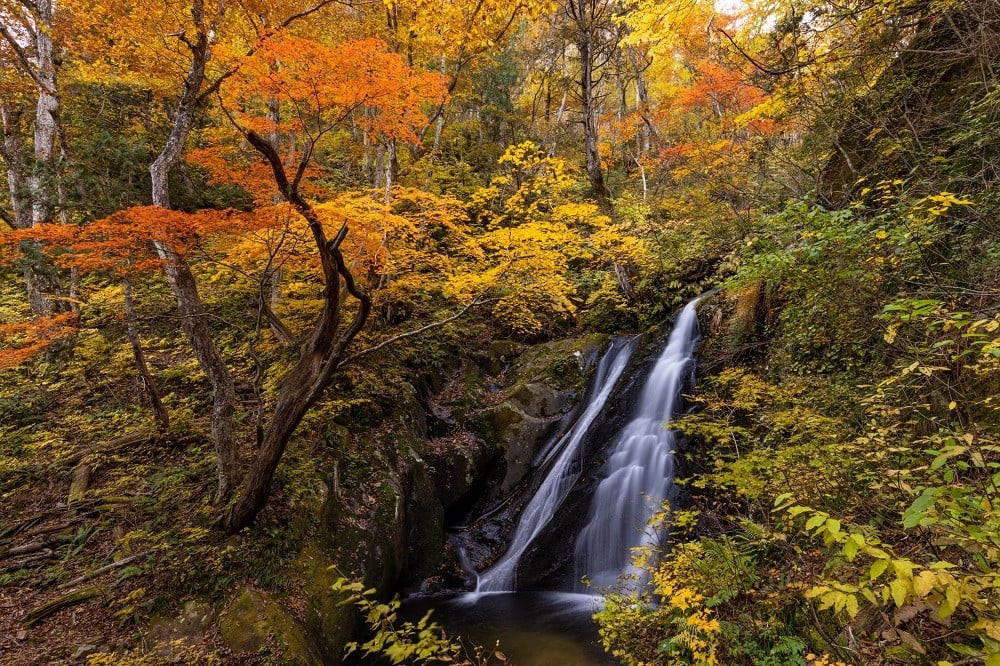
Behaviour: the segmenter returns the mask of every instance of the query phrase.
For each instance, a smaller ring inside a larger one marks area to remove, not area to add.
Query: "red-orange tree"
[[[266,501],[273,476],[287,444],[305,414],[321,396],[371,312],[371,299],[365,286],[358,283],[344,259],[341,245],[349,230],[346,217],[330,237],[322,220],[301,192],[302,181],[311,166],[317,145],[351,119],[369,134],[416,143],[418,129],[427,122],[421,110],[421,104],[440,102],[446,93],[440,76],[416,72],[377,38],[351,41],[331,46],[281,33],[267,38],[223,88],[223,106],[232,123],[269,165],[277,191],[307,223],[321,268],[324,285],[322,309],[306,342],[301,346],[297,363],[280,385],[272,414],[240,491],[223,518],[226,528],[235,531],[251,523]],[[279,134],[293,137],[292,149],[279,152],[272,137]],[[348,298],[356,303],[348,314]]]

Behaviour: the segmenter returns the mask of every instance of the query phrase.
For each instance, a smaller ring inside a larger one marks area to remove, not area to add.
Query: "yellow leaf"
[[[846,609],[849,616],[853,618],[858,614],[859,610],[858,601],[856,595],[848,595],[846,599]]]
[[[928,595],[933,588],[936,577],[932,571],[925,570],[913,579],[913,586],[915,594],[922,598]]]
[[[904,605],[909,587],[906,582],[900,579],[895,579],[890,584],[890,592],[893,600],[897,607],[901,607]]]

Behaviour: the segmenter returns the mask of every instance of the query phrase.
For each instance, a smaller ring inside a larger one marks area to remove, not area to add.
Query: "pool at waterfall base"
[[[511,663],[521,666],[605,666],[619,663],[604,652],[600,645],[596,624],[591,616],[602,607],[602,597],[595,595],[561,592],[496,592],[474,593],[469,592],[445,599],[413,598],[404,603],[404,613],[408,619],[418,619],[428,610],[433,610],[432,620],[442,625],[449,636],[461,638],[466,645],[473,644],[490,649],[499,642],[499,649]]]

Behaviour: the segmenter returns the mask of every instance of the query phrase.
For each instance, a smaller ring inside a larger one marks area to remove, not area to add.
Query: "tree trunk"
[[[391,202],[391,194],[394,183],[395,176],[398,171],[398,163],[396,149],[396,143],[394,139],[388,139],[386,146],[385,174],[384,187],[384,203],[387,207]]]
[[[24,157],[24,144],[20,126],[23,111],[8,104],[1,104],[0,109],[0,120],[2,120],[3,140],[0,155],[5,160],[13,226],[19,229],[30,228],[32,221],[31,201],[29,194]]]
[[[212,339],[205,309],[198,290],[196,281],[185,258],[164,243],[156,242],[155,248],[164,265],[166,274],[178,305],[181,326],[191,344],[200,367],[207,377],[213,389],[213,406],[211,418],[211,435],[217,458],[218,484],[215,500],[218,504],[226,501],[240,478],[239,452],[233,419],[237,401],[234,379]],[[210,56],[207,34],[201,32],[192,50],[192,58],[167,142],[162,151],[150,166],[152,185],[152,204],[170,209],[169,171],[180,161],[185,141],[193,126],[199,100],[199,92],[204,82],[205,68]]]
[[[266,502],[274,475],[288,442],[304,416],[320,397],[340,364],[348,347],[366,323],[371,310],[371,299],[364,288],[356,284],[339,248],[347,232],[346,223],[332,241],[327,239],[322,223],[310,205],[298,194],[296,183],[290,183],[281,160],[273,145],[252,131],[246,134],[248,140],[270,163],[278,189],[309,225],[322,266],[325,288],[323,292],[324,306],[315,328],[296,365],[283,382],[277,397],[274,411],[251,467],[239,494],[224,519],[224,524],[229,531],[235,532],[251,524]],[[341,306],[347,293],[358,301],[358,309],[350,323],[341,330]]]
[[[12,189],[12,206],[15,210],[15,225],[22,225],[25,219],[30,219],[30,226],[52,221],[56,176],[55,154],[56,138],[59,133],[59,107],[57,81],[57,62],[53,38],[54,26],[54,0],[35,0],[22,3],[35,28],[30,34],[30,44],[24,45],[26,35],[13,33],[7,25],[3,29],[3,37],[21,62],[21,71],[33,80],[36,92],[33,142],[34,162],[30,171],[24,159],[23,142],[19,130],[20,112],[4,104],[4,151],[9,173],[16,171],[9,184]],[[38,244],[32,244],[26,253],[28,257],[24,270],[29,304],[35,315],[67,310],[65,301],[45,298],[46,292],[58,295],[60,290],[57,272],[40,251]],[[14,151],[7,156],[8,148]]]
[[[0,119],[2,123],[3,139],[0,151],[5,163],[11,208],[10,221],[16,229],[26,229],[32,227],[32,210],[29,180],[24,155],[24,141],[21,132],[21,122],[23,110],[4,103],[0,108]],[[26,260],[22,268],[30,310],[36,314],[44,314],[47,309],[46,301],[35,277],[33,266]]]
[[[157,428],[161,433],[169,430],[169,415],[163,404],[154,379],[148,367],[136,324],[132,283],[130,278],[124,278],[124,299],[127,336],[130,342],[136,366],[150,402]]]
[[[638,148],[640,159],[651,151],[651,142],[655,127],[649,114],[649,96],[645,73],[645,67],[641,64],[639,55],[634,47],[629,47],[627,52],[636,77],[636,105],[643,121],[638,138]]]
[[[580,60],[580,83],[582,123],[584,128],[586,170],[594,195],[605,209],[610,205],[610,193],[605,183],[599,152],[599,143],[595,78],[596,43],[597,31],[595,23],[595,0],[570,0],[570,14],[576,25],[576,43]]]
[[[38,96],[36,106],[34,129],[34,150],[35,162],[31,180],[33,225],[52,221],[54,182],[56,174],[54,159],[59,105],[57,94],[56,67],[52,35],[54,9],[52,0],[35,0],[38,24],[35,36],[35,55]]]

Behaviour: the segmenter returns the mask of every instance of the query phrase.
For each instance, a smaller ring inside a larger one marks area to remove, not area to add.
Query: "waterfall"
[[[686,305],[678,317],[666,345],[641,391],[639,402],[633,418],[612,441],[616,443],[603,470],[604,476],[593,498],[589,521],[578,536],[575,551],[575,567],[578,580],[585,577],[597,588],[614,585],[621,574],[632,574],[634,586],[642,586],[646,577],[631,564],[631,552],[635,547],[658,547],[658,537],[646,528],[647,522],[666,500],[670,499],[673,491],[675,433],[665,427],[674,414],[682,390],[693,378],[695,349],[699,340],[696,311],[697,299]]]
[[[548,523],[565,499],[580,474],[581,446],[590,427],[601,412],[619,378],[629,361],[637,343],[637,338],[619,338],[614,340],[600,360],[595,375],[590,401],[570,429],[546,448],[539,469],[552,464],[542,483],[520,515],[507,551],[493,566],[481,574],[477,582],[476,593],[514,591],[519,560],[530,544]]]

